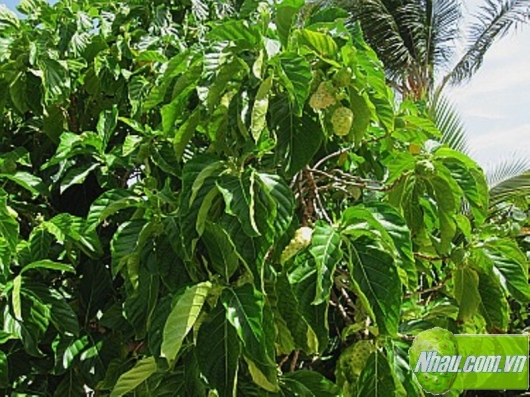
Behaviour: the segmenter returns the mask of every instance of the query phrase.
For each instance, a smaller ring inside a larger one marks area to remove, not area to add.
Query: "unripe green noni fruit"
[[[348,380],[352,381],[359,376],[364,368],[369,357],[376,349],[372,342],[366,340],[360,340],[353,345],[346,348],[339,357],[339,364],[341,369],[346,376]]]
[[[333,128],[334,133],[339,136],[343,136],[348,135],[352,125],[354,115],[350,109],[346,107],[338,107],[334,112],[332,116],[331,121]]]
[[[442,394],[448,391],[453,384],[458,372],[414,372],[422,351],[426,353],[435,351],[438,356],[453,356],[458,354],[458,351],[456,339],[452,333],[442,328],[437,327],[423,332],[417,335],[409,351],[409,357],[411,368],[418,381],[425,391],[434,394]]]
[[[300,251],[308,246],[311,242],[312,235],[313,231],[310,227],[304,226],[296,230],[295,234],[291,240],[282,252],[281,256],[280,261],[283,264]]]
[[[350,69],[348,68],[341,68],[335,75],[333,78],[334,84],[338,87],[347,87],[351,82],[352,77],[352,73]]]
[[[334,89],[330,82],[323,82],[319,84],[317,91],[311,96],[309,103],[312,108],[316,110],[319,110],[327,108],[335,104],[336,100],[335,96]]]
[[[462,264],[465,258],[466,251],[462,248],[455,248],[451,253],[450,258],[454,263],[458,265]]]

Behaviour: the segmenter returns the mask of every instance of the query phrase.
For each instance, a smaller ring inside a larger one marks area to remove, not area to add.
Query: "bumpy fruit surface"
[[[452,356],[458,354],[458,350],[456,340],[452,333],[444,329],[436,327],[418,334],[409,350],[410,364],[413,372],[415,368],[421,353],[426,352],[436,351],[439,356]],[[457,373],[455,372],[414,372],[418,381],[425,391],[434,394],[442,394],[448,391],[454,383]]]
[[[364,368],[369,357],[375,350],[375,346],[368,340],[361,340],[350,346],[343,351],[339,359],[341,368],[348,380],[352,381],[359,376]]]
[[[313,230],[309,227],[304,226],[296,230],[295,234],[291,240],[282,252],[280,260],[282,264],[286,262],[300,251],[308,246],[311,242]]]
[[[340,107],[335,110],[332,116],[331,121],[333,128],[334,133],[339,136],[343,136],[348,135],[349,131],[350,131],[353,120],[353,112],[348,108],[344,107]]]
[[[311,96],[309,104],[313,109],[317,110],[324,109],[335,104],[336,102],[335,96],[333,90],[331,83],[327,82],[323,82],[319,84],[318,88],[315,93]]]
[[[458,265],[462,264],[465,258],[466,251],[462,248],[455,248],[451,253],[450,257],[453,262]]]

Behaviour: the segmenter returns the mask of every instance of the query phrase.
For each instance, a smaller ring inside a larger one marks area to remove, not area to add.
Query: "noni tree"
[[[306,11],[303,0],[215,2],[62,0],[52,6],[41,0],[23,0],[19,6],[23,19],[1,6],[0,23],[0,387],[6,395],[84,395],[91,389],[96,395],[195,396],[402,396],[423,394],[405,362],[413,335],[437,325],[453,332],[509,332],[511,305],[530,301],[526,260],[509,231],[490,220],[487,188],[482,170],[466,156],[438,143],[440,133],[426,115],[425,103],[397,102],[374,51],[368,47],[357,24],[348,22],[343,11],[334,8]]]

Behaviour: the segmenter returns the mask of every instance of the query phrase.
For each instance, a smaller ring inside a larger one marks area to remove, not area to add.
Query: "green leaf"
[[[206,221],[206,226],[204,230],[203,237],[210,259],[210,264],[216,272],[222,275],[227,282],[237,269],[239,262],[239,258],[231,238],[225,229],[218,224]]]
[[[294,112],[296,116],[300,117],[311,88],[312,75],[310,65],[306,59],[294,53],[282,53],[279,57],[280,73],[280,77],[287,90],[291,102],[294,108]]]
[[[9,9],[8,9],[6,5],[2,4],[1,6],[0,4],[0,28],[8,27],[9,26],[13,28],[18,29],[19,27],[19,19],[14,12],[13,12]]]
[[[515,241],[505,238],[498,238],[489,241],[485,244],[486,254],[491,260],[493,264],[493,270],[500,279],[501,283],[509,292],[515,298],[521,302],[530,302],[530,287],[528,283],[528,263],[525,254],[520,250]]]
[[[12,296],[12,306],[14,315],[16,320],[22,321],[22,315],[21,294],[21,290],[22,278],[20,275],[15,277],[13,281]]]
[[[105,192],[91,204],[86,223],[86,230],[89,231],[93,230],[102,222],[110,216],[123,209],[138,206],[143,200],[139,197],[134,195],[129,191],[121,189],[113,189]]]
[[[32,261],[36,261],[47,257],[51,246],[53,241],[53,236],[49,233],[42,227],[37,227],[32,230],[29,240],[30,245],[31,257]]]
[[[272,86],[273,78],[274,77],[270,76],[262,82],[259,88],[255,98],[254,104],[251,115],[251,126],[250,130],[253,137],[256,142],[259,138],[263,130],[266,126],[266,117],[268,109],[269,103],[269,93]]]
[[[40,59],[39,65],[43,73],[42,77],[45,94],[46,103],[51,103],[59,99],[63,95],[65,94],[70,87],[70,80],[66,69],[61,62],[53,59]]]
[[[299,43],[307,46],[311,49],[315,51],[318,55],[324,58],[330,59],[334,59],[337,55],[338,51],[338,47],[336,43],[331,36],[326,34],[306,29],[301,29],[299,32]]]
[[[313,304],[318,277],[315,264],[313,258],[293,268],[293,270],[289,275],[289,282],[292,286],[292,290],[299,303],[299,310],[318,339],[318,352],[322,353],[328,345],[329,341],[328,314],[328,301],[318,305]]]
[[[393,241],[394,245],[398,252],[396,260],[398,266],[406,272],[410,289],[414,289],[417,283],[417,271],[414,257],[410,232],[405,221],[398,211],[393,207],[386,203],[371,202],[365,205],[365,206],[388,234]]]
[[[276,384],[276,379],[274,350],[270,344],[270,336],[269,334],[275,330],[269,328],[265,322],[264,303],[265,305],[263,294],[257,290],[250,284],[246,284],[241,287],[235,289],[229,288],[224,289],[221,297],[221,301],[226,310],[227,318],[235,329],[244,347],[244,353],[256,366],[265,377],[269,383]]]
[[[0,189],[0,233],[5,239],[8,243],[9,247],[13,253],[16,252],[16,249],[18,241],[19,229],[19,225],[11,211],[9,211],[7,204],[7,193],[2,189]]]
[[[25,189],[36,195],[40,194],[46,197],[49,193],[47,188],[39,177],[22,171],[19,171],[14,174],[0,174],[0,178],[8,179],[14,182]]]
[[[74,167],[70,168],[65,176],[62,180],[60,184],[60,194],[63,194],[65,190],[72,186],[76,184],[82,184],[90,173],[92,171],[101,167],[101,164],[97,163],[90,164],[89,162],[78,167]]]
[[[50,260],[44,259],[46,260],[41,260],[34,262],[24,266],[20,273],[21,274],[27,271],[32,269],[36,269],[40,268],[52,270],[63,271],[73,273],[75,273],[75,270],[72,265],[56,262]]]
[[[350,89],[350,106],[354,115],[351,130],[355,139],[355,143],[358,147],[365,135],[375,110],[373,105],[365,93],[361,93],[354,89]]]
[[[217,183],[218,188],[223,196],[226,206],[226,211],[228,214],[235,215],[240,222],[246,234],[251,237],[261,236],[261,233],[256,222],[255,212],[254,187],[254,172],[247,172],[240,178],[233,175],[223,175]]]
[[[134,253],[138,244],[140,234],[148,222],[140,218],[132,221],[125,222],[121,224],[111,240],[112,268],[113,275],[116,275],[127,261]]]
[[[103,143],[102,146],[103,151],[106,147],[110,138],[114,132],[116,128],[118,119],[118,109],[116,105],[114,105],[111,110],[107,110],[100,113],[98,121],[96,128],[98,135],[100,136]]]
[[[486,321],[489,333],[494,333],[499,332],[503,333],[507,331],[509,318],[508,316],[509,310],[509,306],[499,281],[497,277],[491,273],[484,273],[478,272],[479,280],[478,289],[481,300],[479,308],[480,312]]]
[[[474,270],[468,267],[464,267],[455,270],[453,274],[454,291],[455,297],[459,305],[458,319],[465,322],[470,320],[476,313],[481,302],[481,298],[479,292],[479,276]]]
[[[258,43],[258,37],[257,33],[248,21],[228,20],[230,21],[224,21],[212,28],[208,35],[211,38],[215,38],[221,41],[231,41],[236,42],[239,46],[243,46],[247,48],[255,48]]]
[[[241,353],[241,345],[234,327],[227,321],[224,307],[220,304],[210,313],[210,320],[203,323],[200,328],[197,338],[197,356],[199,365],[201,372],[206,378],[211,386],[216,389],[220,397],[230,397],[236,395],[237,375],[239,360]]]
[[[341,236],[335,231],[333,227],[320,221],[316,226],[313,232],[310,251],[314,258],[317,265],[317,278],[316,295],[313,304],[319,304],[328,301],[333,283],[333,278],[336,266],[342,258],[341,244]]]
[[[306,113],[301,117],[294,116],[294,109],[288,98],[285,96],[279,100],[274,101],[271,106],[271,122],[278,139],[275,155],[276,162],[281,165],[289,177],[295,174],[308,164],[321,146],[324,137],[320,126],[311,118]]]
[[[284,179],[277,175],[262,173],[258,173],[257,175],[262,184],[263,190],[267,192],[271,201],[275,207],[271,214],[274,229],[276,237],[284,235],[292,221],[294,209],[294,194]]]
[[[276,6],[276,16],[275,21],[278,32],[281,42],[284,47],[287,47],[288,40],[289,38],[293,23],[293,20],[296,15],[305,2],[304,0],[284,0]]]
[[[395,335],[397,332],[400,315],[400,310],[402,298],[401,283],[395,262],[391,256],[375,241],[366,237],[362,237],[350,243],[350,258],[351,274],[353,278],[367,298],[374,312],[380,332],[384,334]]]
[[[9,373],[8,358],[6,354],[2,351],[0,351],[0,388],[5,388],[9,387]],[[0,11],[1,13],[1,9],[0,7]]]
[[[386,357],[381,352],[376,351],[369,357],[365,367],[360,376],[358,388],[356,396],[363,397],[385,397],[395,395],[396,387],[392,369]]]
[[[189,288],[179,297],[171,311],[164,326],[163,339],[161,347],[161,356],[166,358],[170,362],[174,361],[182,345],[184,339],[195,323],[201,311],[203,305],[211,287],[211,282],[202,282]]]
[[[157,371],[157,366],[155,357],[152,356],[139,360],[133,368],[120,376],[110,395],[112,397],[120,397],[134,390],[142,383]]]
[[[283,378],[286,388],[292,392],[297,396],[312,397],[337,397],[340,393],[338,387],[318,372],[306,370],[301,370],[285,374]]]
[[[283,272],[277,279],[277,307],[283,319],[284,319],[296,345],[307,353],[314,354],[318,353],[319,349],[317,336],[300,311],[300,303],[298,298],[294,293],[288,278]]]
[[[178,129],[175,134],[173,143],[175,154],[178,159],[181,159],[184,152],[185,148],[195,132],[198,125],[200,121],[200,110],[196,109],[186,120]]]

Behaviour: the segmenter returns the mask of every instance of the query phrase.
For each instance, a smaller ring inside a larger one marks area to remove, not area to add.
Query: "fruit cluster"
[[[328,82],[323,82],[319,84],[317,90],[313,94],[310,99],[309,103],[312,108],[316,110],[326,109],[336,103],[336,99],[334,93],[334,89],[332,85]]]

